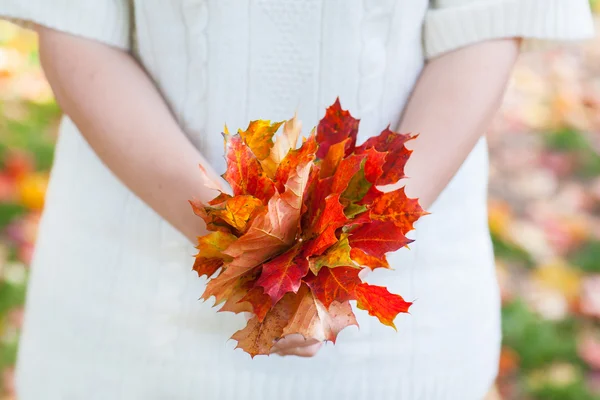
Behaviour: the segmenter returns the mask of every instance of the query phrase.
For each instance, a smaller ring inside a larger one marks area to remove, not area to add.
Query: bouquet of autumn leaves
[[[395,328],[393,321],[397,314],[408,312],[411,303],[381,287],[364,283],[359,275],[362,268],[389,268],[385,254],[408,245],[412,241],[405,236],[419,217],[426,214],[415,199],[408,199],[403,188],[383,193],[377,186],[393,184],[404,177],[404,166],[411,152],[403,145],[416,136],[396,133],[387,128],[378,136],[370,138],[360,146],[356,145],[359,121],[342,109],[338,99],[299,148],[295,148],[301,127],[295,117],[286,122],[252,121],[246,130],[233,135],[225,131],[227,169],[223,177],[232,186],[233,196],[223,192],[207,204],[191,201],[194,212],[205,221],[210,233],[198,238],[197,254],[193,268],[201,276],[211,277],[201,298],[215,297],[215,305],[223,304],[220,311],[253,313],[245,328],[234,333],[232,338],[238,342],[237,346],[251,355],[268,354],[276,341],[289,334],[299,334],[308,339],[335,342],[337,334],[347,326],[358,325],[349,301],[355,299],[359,308],[378,318],[380,322]],[[283,124],[282,133],[273,139]]]

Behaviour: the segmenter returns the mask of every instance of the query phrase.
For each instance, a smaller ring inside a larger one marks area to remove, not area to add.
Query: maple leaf
[[[291,173],[297,169],[299,165],[304,165],[314,160],[317,146],[314,135],[311,135],[302,145],[299,149],[290,150],[280,163],[275,173],[275,181],[277,189],[281,192],[283,192],[285,187],[285,182],[287,182]]]
[[[233,258],[222,275],[226,275],[223,279],[233,278],[244,273],[249,269],[254,267],[289,248],[295,241],[300,219],[300,212],[302,204],[302,198],[312,164],[308,163],[303,166],[298,167],[288,180],[285,192],[280,195],[277,191],[269,201],[266,211],[256,217],[246,233],[223,252]]]
[[[351,156],[344,158],[340,163],[333,176],[331,186],[331,193],[342,193],[348,188],[349,184],[353,178],[362,168],[365,157],[364,155],[351,155]]]
[[[296,295],[301,299],[287,326],[283,330],[282,334],[284,337],[289,334],[300,334],[306,339],[314,339],[318,341],[330,341],[335,343],[338,333],[345,328],[353,325],[358,326],[356,319],[349,302],[338,303],[334,301],[327,310],[324,305],[317,299],[312,294],[307,286],[303,285]]]
[[[302,123],[298,120],[296,114],[294,117],[284,123],[283,128],[283,133],[277,137],[273,146],[271,149],[268,157],[262,161],[263,167],[269,176],[273,178],[278,167],[289,151],[296,148],[296,144],[301,132]]]
[[[373,148],[379,152],[388,153],[386,160],[382,168],[383,173],[376,182],[377,185],[382,185],[393,184],[405,177],[404,172],[405,165],[413,151],[407,149],[404,145],[407,141],[415,139],[418,135],[409,135],[396,133],[390,130],[388,126],[380,135],[370,138],[355,150],[357,154],[362,154],[370,148]]]
[[[367,149],[362,152],[366,157],[365,168],[364,166],[365,174],[365,178],[369,183],[373,184],[377,184],[381,177],[384,173],[384,167],[389,153],[385,152],[381,152],[372,147]]]
[[[341,196],[348,205],[352,204],[359,201],[363,199],[368,192],[372,185],[366,178],[365,171],[365,165],[367,160],[365,158],[361,163],[360,167],[356,174],[354,174],[348,183],[347,187],[343,192]]]
[[[259,287],[253,287],[237,302],[241,304],[246,303],[250,305],[252,311],[256,316],[261,323],[268,312],[271,308],[273,303],[270,296],[264,293],[263,289]]]
[[[316,212],[312,219],[312,223],[302,230],[303,239],[308,241],[303,252],[304,256],[308,257],[321,254],[325,250],[333,244],[337,242],[336,230],[341,227],[347,222],[347,218],[344,213],[344,209],[339,200],[339,195],[333,194],[325,198],[322,206],[320,205],[315,206]]]
[[[326,178],[333,175],[344,156],[349,143],[351,139],[349,138],[338,143],[331,145],[328,150],[326,155],[321,164],[320,178]]]
[[[218,231],[231,232],[231,230],[227,223],[220,219],[213,216],[208,215],[205,210],[205,205],[199,201],[195,199],[188,201],[192,208],[194,214],[202,218],[204,221],[209,231]]]
[[[247,309],[241,309],[237,303],[247,292],[251,285],[249,282],[255,279],[258,274],[257,269],[249,269],[242,273],[236,274],[226,274],[230,267],[226,266],[222,272],[217,276],[209,280],[201,297],[205,301],[211,297],[215,297],[214,307],[226,301],[227,305],[224,311],[232,311],[237,313],[243,311],[247,311]]]
[[[260,278],[256,281],[256,285],[264,288],[264,292],[271,297],[273,304],[277,303],[287,292],[297,292],[300,286],[301,280],[307,273],[309,268],[307,259],[299,254],[300,246],[295,246],[286,252],[263,264],[262,271]]]
[[[345,266],[358,267],[351,257],[351,249],[348,238],[348,234],[342,234],[339,240],[323,254],[316,257],[312,257],[309,261],[310,270],[316,275],[322,267],[334,268],[336,267]]]
[[[336,243],[338,239],[336,233],[336,226],[331,225],[316,237],[312,239],[307,241],[304,247],[303,252],[303,256],[308,257],[322,254],[326,250],[331,246]]]
[[[406,196],[404,186],[394,191],[383,193],[374,200],[370,209],[369,217],[374,220],[389,221],[395,224],[400,230],[403,235],[415,228],[413,225],[421,216],[429,214],[420,207],[417,199],[410,199]]]
[[[401,229],[391,222],[376,221],[372,223],[363,225],[352,231],[349,238],[350,246],[361,250],[367,254],[374,257],[380,258],[384,257],[387,252],[395,251],[411,243],[413,240],[406,238]]]
[[[223,177],[232,187],[234,196],[245,195],[251,195],[259,199],[266,204],[275,192],[275,186],[272,180],[265,174],[259,161],[248,146],[244,144],[240,136],[236,135],[229,135],[227,141],[227,169]]]
[[[266,159],[269,155],[274,144],[272,138],[283,122],[276,122],[271,124],[271,122],[267,120],[257,120],[255,121],[251,121],[245,131],[238,130],[238,133],[259,161]]]
[[[361,283],[359,276],[359,269],[350,267],[339,267],[335,268],[324,268],[319,271],[318,275],[306,277],[305,281],[312,291],[313,295],[328,309],[333,301],[344,302],[350,300],[354,300],[356,296],[355,293],[356,286]]]
[[[395,329],[394,320],[399,313],[407,313],[412,303],[404,301],[402,297],[398,295],[390,293],[385,287],[375,286],[363,283],[355,288],[357,307],[368,311],[369,315],[377,317],[381,323],[390,326]]]
[[[231,234],[223,232],[212,232],[207,235],[198,238],[198,245],[195,247],[199,250],[193,268],[198,274],[198,276],[206,275],[208,277],[212,276],[217,269],[222,266],[225,261],[230,261],[230,257],[222,253],[224,250],[237,240],[237,237]]]
[[[237,341],[236,349],[240,348],[249,354],[252,358],[259,354],[269,354],[276,341],[282,337],[284,329],[288,324],[299,304],[301,299],[293,293],[288,293],[267,313],[262,322],[255,316],[248,321],[246,327],[234,333],[231,338]]]
[[[228,288],[226,298],[221,299],[216,296],[215,306],[224,300],[224,302],[218,312],[231,312],[236,313],[247,312],[249,313],[254,312],[254,306],[249,302],[243,300],[253,288],[254,281],[259,274],[258,271],[252,271],[233,281],[233,283]],[[214,281],[210,280],[209,284]]]
[[[325,157],[331,145],[344,141],[346,139],[350,139],[346,145],[346,152],[353,151],[356,141],[358,132],[359,120],[352,117],[348,111],[342,109],[338,97],[334,104],[327,108],[325,116],[319,123],[317,127],[317,139],[319,146],[317,153],[317,157],[321,158]]]
[[[226,193],[222,192],[219,195],[212,200],[208,202],[209,203],[207,204],[212,206],[220,204],[226,201],[227,200],[232,198],[232,196]]]
[[[350,254],[351,259],[361,266],[367,267],[371,269],[380,268],[384,268],[389,269],[390,267],[386,257],[378,257],[372,256],[357,248],[352,248]]]
[[[222,202],[213,207],[205,207],[204,210],[207,217],[213,224],[218,221],[220,224],[225,223],[240,232],[244,232],[249,221],[262,209],[263,205],[262,201],[250,195],[241,195],[233,197],[227,198]]]

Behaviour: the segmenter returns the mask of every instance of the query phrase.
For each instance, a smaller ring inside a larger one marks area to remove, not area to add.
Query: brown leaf
[[[320,341],[331,341],[335,343],[338,333],[345,328],[352,325],[358,326],[356,319],[349,302],[340,303],[335,301],[329,306],[329,310],[318,300],[312,294],[304,284],[297,295],[301,300],[289,323],[282,332],[282,337],[291,334],[300,334],[306,339],[314,339]]]
[[[276,341],[282,337],[284,329],[288,324],[298,306],[301,299],[294,294],[290,293],[282,298],[266,315],[262,324],[256,316],[249,320],[245,328],[236,332],[231,338],[238,342],[236,348],[241,348],[253,358],[257,355],[268,355]]]

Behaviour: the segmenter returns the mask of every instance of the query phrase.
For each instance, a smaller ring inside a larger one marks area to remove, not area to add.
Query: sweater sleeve
[[[71,34],[98,41],[122,49],[128,49],[130,44],[130,13],[129,0],[0,0],[0,18],[5,18],[22,26],[29,27],[36,24]]]
[[[430,58],[455,49],[485,40],[514,37],[559,40],[582,39],[594,36],[594,27],[589,0],[433,0],[425,18],[424,32],[425,57]]]

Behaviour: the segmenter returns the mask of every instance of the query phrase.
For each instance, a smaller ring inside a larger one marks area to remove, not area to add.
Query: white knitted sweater
[[[245,324],[244,317],[219,313],[198,299],[205,283],[191,271],[193,250],[183,237],[125,188],[97,158],[70,120],[64,118],[34,259],[18,365],[18,389],[21,400],[209,399],[325,399],[480,400],[496,375],[500,340],[499,301],[486,215],[487,155],[485,141],[480,142],[431,210],[432,214],[418,223],[412,250],[403,249],[389,257],[394,271],[376,271],[368,281],[383,285],[415,302],[410,314],[396,318],[398,333],[359,311],[360,331],[353,327],[341,332],[336,346],[326,345],[314,359],[249,356],[234,347],[228,336]],[[224,122],[235,129],[256,118],[282,120],[297,110],[306,127],[313,126],[336,97],[361,120],[361,140],[396,122],[426,59],[486,39],[517,36],[557,39],[578,39],[593,32],[588,0],[195,0],[0,0],[0,15],[25,22],[34,22],[122,48],[130,48],[133,26],[137,37],[134,51],[165,96],[184,130],[218,170],[223,170],[221,129]]]

